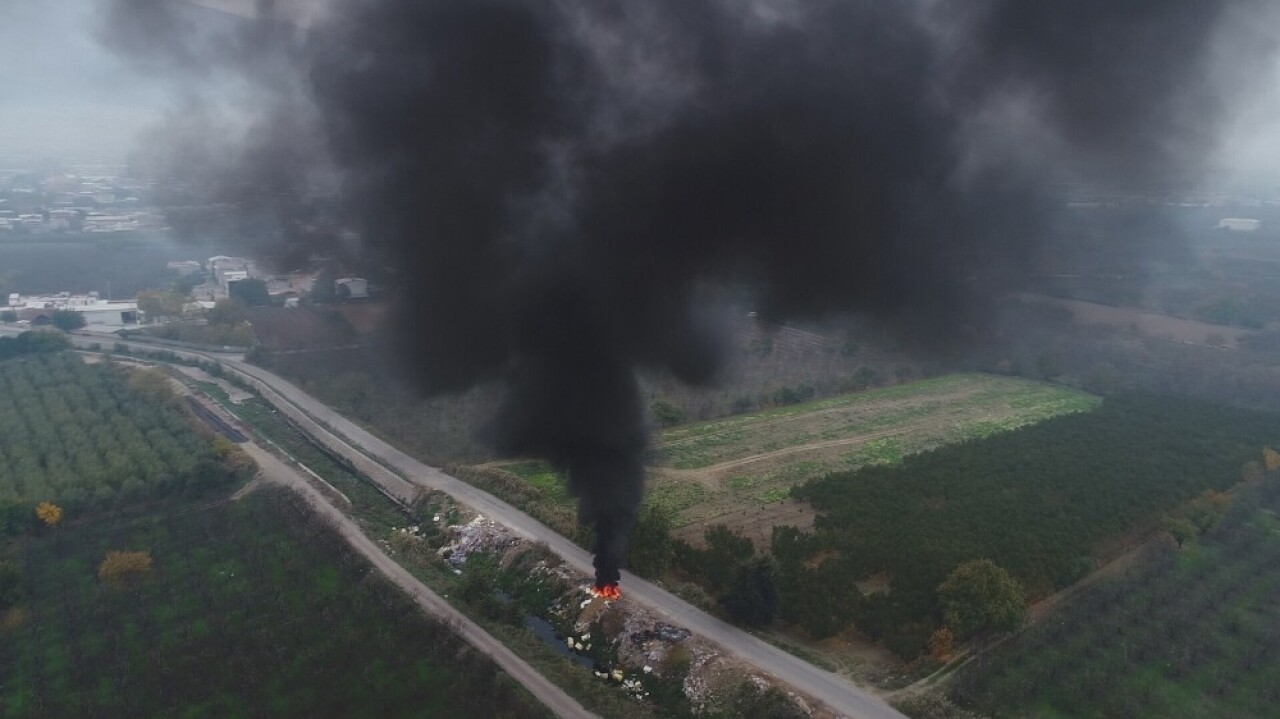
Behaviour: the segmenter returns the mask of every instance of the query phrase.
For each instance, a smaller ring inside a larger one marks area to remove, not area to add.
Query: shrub
[[[661,426],[666,427],[678,424],[684,420],[684,414],[680,409],[665,401],[661,400],[654,400],[651,405],[651,410],[655,420]]]
[[[121,582],[146,575],[152,569],[152,559],[149,552],[139,551],[109,551],[98,569],[98,577],[104,581]]]
[[[63,510],[58,506],[49,502],[45,501],[39,503],[35,509],[35,513],[38,518],[48,526],[53,527],[58,525],[61,521],[63,517]]]

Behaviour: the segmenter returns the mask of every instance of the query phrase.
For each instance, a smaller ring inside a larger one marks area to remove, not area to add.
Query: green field
[[[164,716],[169,717],[332,716],[355,717],[492,716],[508,710],[511,716],[545,716],[544,712],[498,675],[490,662],[466,650],[448,629],[423,615],[411,601],[375,574],[333,531],[316,520],[294,495],[279,489],[261,489],[237,502],[166,504],[157,511],[120,513],[18,539],[4,551],[21,572],[24,590],[17,609],[8,613],[0,637],[0,714],[6,717]],[[150,575],[121,586],[98,579],[96,569],[108,550],[150,551],[155,565]]]
[[[755,539],[766,542],[773,524],[790,521],[790,489],[820,475],[878,464],[896,464],[908,455],[951,443],[991,436],[1065,413],[1086,411],[1097,406],[1100,399],[1072,389],[1046,383],[997,375],[957,374],[665,429],[654,437],[646,501],[671,513],[677,526],[694,539],[710,523],[744,523],[763,533]],[[572,500],[564,490],[564,480],[542,462],[517,462],[471,474],[467,477],[566,532],[572,532]],[[780,505],[776,508],[761,510],[762,505]]]
[[[654,441],[649,499],[675,512],[677,525],[685,528],[683,535],[695,542],[707,526],[722,522],[764,544],[773,526],[798,521],[793,507],[787,502],[792,488],[822,475],[875,465],[900,463],[906,456],[949,444],[992,436],[1063,414],[1093,409],[1100,399],[1059,385],[998,375],[954,374],[663,430]]]
[[[1092,409],[1098,401],[1095,397],[1060,386],[1006,376],[973,374],[955,374],[668,429],[656,437],[654,453],[657,465],[677,469],[699,469],[771,452],[827,441],[894,434],[896,451],[886,452],[883,444],[870,448],[860,447],[842,454],[838,463],[846,466],[900,460],[903,455],[941,444],[983,437],[1029,424],[1063,413]]]
[[[1177,552],[1165,545],[1122,576],[1089,588],[1037,626],[961,668],[950,692],[954,700],[995,717],[1118,717],[1162,719],[1197,719],[1201,717],[1274,717],[1280,704],[1280,522],[1280,483],[1274,478],[1240,492],[1226,518],[1200,542]]]

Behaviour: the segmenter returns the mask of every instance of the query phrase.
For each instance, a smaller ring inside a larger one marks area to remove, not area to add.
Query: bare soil
[[[1132,308],[1110,306],[1077,300],[1063,299],[1025,293],[1023,299],[1057,305],[1069,309],[1078,322],[1124,328],[1134,328],[1142,334],[1152,337],[1199,345],[1235,348],[1241,339],[1256,333],[1251,330],[1175,317]]]

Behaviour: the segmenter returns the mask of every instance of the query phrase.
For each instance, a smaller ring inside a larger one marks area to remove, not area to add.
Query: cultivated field
[[[1280,486],[1274,478],[1239,494],[1225,520],[1202,541],[1177,552],[1167,545],[1128,571],[1126,575],[1089,588],[1047,620],[961,669],[952,689],[952,697],[993,717],[1121,716],[1138,718],[1247,717],[1275,716],[1280,694],[1280,570]]]
[[[1095,324],[1124,329],[1132,328],[1143,335],[1191,344],[1228,347],[1236,347],[1241,340],[1257,333],[1251,330],[1171,316],[1129,307],[1119,307],[1090,302],[1027,294],[1024,299],[1058,305],[1069,310],[1077,321],[1087,324]]]
[[[656,438],[649,500],[665,505],[676,513],[683,538],[697,540],[708,525],[722,522],[757,540],[757,546],[766,547],[773,525],[807,526],[813,521],[810,507],[788,500],[791,487],[825,473],[900,462],[905,456],[951,443],[990,436],[1059,415],[1091,409],[1099,403],[1095,397],[1059,386],[1012,377],[975,374],[956,374],[669,429]]]
[[[236,454],[228,447],[198,433],[163,375],[151,371],[125,368],[113,363],[86,364],[76,355],[62,352],[31,355],[0,362],[0,504],[10,503],[29,508],[49,499],[71,509],[102,509],[113,504],[183,492],[202,491],[204,487],[236,479]]]
[[[775,536],[772,546],[784,572],[815,566],[814,580],[841,597],[865,591],[867,600],[834,617],[851,617],[862,633],[879,638],[905,659],[921,649],[941,614],[936,588],[957,565],[985,557],[1009,571],[1030,599],[1042,598],[1070,584],[1113,555],[1125,538],[1161,527],[1161,515],[1198,502],[1187,516],[1209,516],[1221,493],[1242,481],[1243,467],[1280,438],[1280,416],[1177,398],[1142,395],[1111,396],[1094,411],[1067,415],[974,442],[954,444],[908,457],[899,466],[875,466],[813,479],[795,492],[820,514],[812,533]],[[865,585],[880,577],[886,592]]]
[[[396,588],[384,581],[296,496],[281,489],[234,490],[253,473],[253,464],[225,440],[211,438],[172,393],[169,380],[158,371],[130,369],[99,360],[89,365],[36,332],[23,341],[0,339],[5,361],[0,362],[0,576],[0,717],[460,716],[465,715],[539,717],[548,715],[481,655],[465,647],[452,629],[427,617]],[[371,490],[352,481],[353,502],[365,502]],[[283,425],[276,438],[296,451],[294,439]],[[323,454],[306,459],[327,470]],[[256,401],[244,411],[268,411]]]
[[[489,661],[465,648],[449,628],[423,615],[399,590],[381,579],[329,528],[285,489],[263,488],[236,502],[219,501],[170,505],[152,513],[121,513],[19,539],[1,550],[24,578],[16,608],[0,613],[0,713],[9,717],[167,716],[172,717],[333,716],[356,717],[546,716],[546,712],[496,676]],[[125,581],[100,578],[98,567],[108,551],[149,551],[152,568]]]

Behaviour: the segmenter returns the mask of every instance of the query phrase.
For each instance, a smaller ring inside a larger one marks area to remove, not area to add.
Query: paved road
[[[841,714],[867,719],[896,718],[903,716],[882,701],[835,674],[820,669],[700,610],[651,583],[624,572],[621,585],[628,598],[644,605],[669,622],[689,629],[797,690],[820,701]],[[452,495],[459,501],[529,539],[544,542],[574,568],[589,577],[594,574],[591,555],[559,534],[503,501],[439,470],[421,463],[358,426],[290,383],[267,371],[240,361],[231,360],[226,363],[267,385],[335,432],[345,437],[366,453],[393,468],[408,480]]]
[[[572,697],[541,675],[538,671],[428,588],[398,563],[386,555],[376,543],[363,533],[354,521],[334,506],[295,469],[255,444],[240,445],[258,463],[263,479],[286,485],[304,496],[315,511],[333,522],[341,534],[354,549],[369,560],[380,572],[409,596],[425,611],[448,622],[463,639],[493,659],[503,670],[527,689],[559,717],[570,719],[589,719],[597,716],[584,708]]]
[[[594,576],[591,555],[556,532],[503,501],[433,467],[425,465],[358,426],[279,376],[247,363],[239,355],[194,353],[174,350],[178,353],[216,360],[257,381],[305,412],[294,415],[306,428],[338,441],[332,445],[378,480],[396,476],[369,460],[369,456],[392,468],[410,482],[446,493],[527,539],[544,542],[557,554],[585,576]],[[800,659],[698,609],[650,582],[624,572],[621,586],[628,599],[639,602],[669,623],[682,626],[721,646],[725,650],[844,716],[871,719],[902,719],[902,715],[879,699],[843,678]],[[74,337],[76,344],[87,344],[96,340]],[[137,345],[148,350],[156,347]]]

